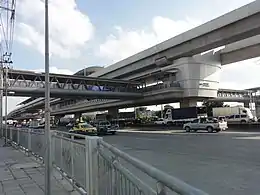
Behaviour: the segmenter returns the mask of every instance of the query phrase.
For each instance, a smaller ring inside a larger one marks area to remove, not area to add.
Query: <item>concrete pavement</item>
[[[104,136],[104,140],[129,154],[160,169],[165,172],[182,180],[212,195],[226,194],[231,195],[243,195],[247,194],[254,195],[258,195],[260,191],[259,181],[260,179],[260,158],[259,154],[260,142],[260,133],[248,132],[236,132],[204,133],[173,133],[165,134],[145,132],[142,133],[131,132],[127,133],[119,133],[115,136]],[[129,169],[150,185],[156,186],[156,182],[132,167],[129,166]],[[126,166],[128,166],[126,162],[121,162]]]
[[[21,151],[17,150],[12,147],[2,147],[4,142],[1,138],[0,141],[0,195],[44,195],[44,167],[39,163],[35,161],[32,157],[28,157],[23,153]],[[78,194],[68,182],[59,175],[57,171],[53,170],[53,175],[51,183],[52,183],[52,195],[74,195]]]
[[[205,134],[209,135],[210,134],[206,131],[202,131],[187,133],[186,132],[185,130],[175,129],[168,129],[170,130],[164,129],[150,129],[128,128],[126,129],[119,129],[118,132],[121,133],[135,133],[150,134]],[[248,131],[237,129],[232,129],[234,130],[229,130],[220,132],[218,133],[225,134],[260,134],[259,130],[257,131]]]

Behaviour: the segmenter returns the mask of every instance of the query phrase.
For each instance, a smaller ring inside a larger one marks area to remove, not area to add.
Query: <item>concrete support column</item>
[[[191,98],[193,99],[187,99],[189,98],[185,99],[184,98],[181,102],[180,100],[180,108],[194,107],[197,106],[197,99],[193,98],[195,99]]]
[[[256,117],[260,117],[260,103],[256,102],[255,105],[255,111]]]
[[[108,110],[108,115],[111,115],[113,119],[117,119],[119,114],[119,112],[118,108],[111,108],[109,109]]]
[[[74,119],[76,119],[76,120],[81,118],[82,114],[83,113],[78,112],[74,114]]]
[[[216,54],[212,52],[202,55],[198,55],[191,57],[186,57],[175,60],[172,67],[179,70],[176,75],[176,80],[184,90],[183,97],[186,98],[191,97],[189,98],[196,97],[210,97],[214,98],[217,97],[217,93],[219,86],[219,79],[221,67],[219,54]]]
[[[61,123],[60,122],[60,119],[64,117],[66,115],[56,115],[54,119],[54,123],[57,124]]]
[[[249,108],[250,108],[250,104],[249,103],[251,102],[246,101],[248,102],[244,102],[244,107]]]

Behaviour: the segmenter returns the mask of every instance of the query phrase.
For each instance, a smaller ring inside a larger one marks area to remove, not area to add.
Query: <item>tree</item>
[[[92,120],[93,119],[89,116],[86,115],[82,116],[82,120],[85,122],[88,122]]]
[[[135,109],[136,118],[143,118],[147,110],[147,108],[145,107],[139,107]]]
[[[138,111],[143,112],[147,110],[147,107],[139,107],[135,109]]]
[[[155,111],[155,116],[158,116],[156,117],[161,118],[161,111]]]
[[[216,101],[204,101],[202,105],[206,107],[208,117],[209,116],[213,116],[213,114],[212,109],[218,107],[225,107],[224,104],[224,102]]]

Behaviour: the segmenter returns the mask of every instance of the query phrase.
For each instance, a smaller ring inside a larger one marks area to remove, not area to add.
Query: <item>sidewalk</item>
[[[33,157],[28,157],[22,152],[17,150],[12,147],[3,147],[4,141],[3,139],[0,139],[0,195],[44,195],[44,167],[40,164],[33,160]],[[73,187],[54,170],[53,175],[51,183],[52,185],[52,195],[78,195],[77,191],[73,191]]]

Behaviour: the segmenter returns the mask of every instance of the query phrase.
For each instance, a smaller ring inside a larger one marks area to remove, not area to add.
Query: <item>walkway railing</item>
[[[79,191],[83,194],[98,195],[167,195],[171,194],[192,195],[206,195],[206,193],[187,184],[182,181],[163,172],[150,165],[135,158],[107,143],[101,138],[96,136],[85,136],[56,131],[52,131],[51,142],[53,167],[61,171],[66,178],[75,186],[79,189],[84,189]],[[4,130],[0,132],[3,135],[7,135],[8,140],[12,142],[13,146],[23,149],[29,155],[33,155],[43,160],[42,158],[45,152],[44,141],[44,131],[40,130],[35,130],[12,128],[8,128],[7,132]]]

